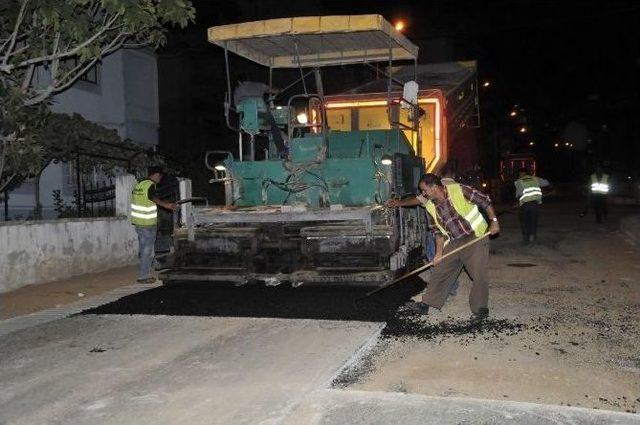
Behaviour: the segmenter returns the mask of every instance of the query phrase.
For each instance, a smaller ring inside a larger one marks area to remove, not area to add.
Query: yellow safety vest
[[[148,190],[154,183],[152,180],[146,179],[137,184],[132,191],[132,196],[130,214],[130,222],[135,225],[140,226],[153,226],[157,225],[157,207],[155,203],[148,198]]]
[[[522,194],[519,198],[519,205],[522,205],[527,202],[536,201],[539,205],[542,200],[542,191],[539,182],[537,178],[533,176],[526,175],[515,182],[521,185],[522,190]]]
[[[592,194],[605,195],[609,193],[609,187],[608,180],[609,176],[606,174],[602,174],[600,181],[595,173],[591,175],[591,190]]]
[[[464,220],[468,222],[470,226],[473,230],[476,237],[480,237],[486,233],[488,226],[484,218],[480,212],[478,206],[468,201],[464,196],[461,186],[456,183],[446,184],[446,189],[450,200],[455,210]],[[438,218],[437,214],[436,207],[433,201],[429,200],[423,205],[431,216],[442,235],[446,237],[445,244],[448,244],[451,238],[443,225]]]

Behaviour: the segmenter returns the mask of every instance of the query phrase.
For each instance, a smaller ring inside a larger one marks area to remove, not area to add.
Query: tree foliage
[[[183,27],[194,19],[195,11],[190,2],[179,0],[0,0],[0,191],[27,175],[33,174],[43,163],[52,158],[53,147],[45,137],[56,136],[55,127],[67,119],[49,112],[48,104],[52,96],[67,89],[104,57],[123,47],[159,46],[164,43],[167,27],[177,25]],[[81,125],[71,132],[84,141],[90,126],[76,117],[72,117],[64,124]],[[92,127],[91,131],[114,142],[113,134]],[[58,146],[58,151],[69,145],[77,146],[77,140]],[[63,134],[69,133],[69,128],[63,128]]]

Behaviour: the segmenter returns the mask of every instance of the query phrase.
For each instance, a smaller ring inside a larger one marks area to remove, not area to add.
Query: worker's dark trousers
[[[592,195],[592,205],[595,215],[597,224],[607,220],[607,213],[608,215],[607,206],[607,199],[606,195]]]
[[[521,230],[522,232],[523,242],[527,243],[531,240],[535,240],[537,236],[537,232],[539,211],[539,204],[535,201],[531,201],[525,203],[520,206],[519,215]]]
[[[477,313],[488,306],[488,297],[489,291],[487,277],[489,254],[489,238],[484,239],[446,258],[439,264],[434,266],[425,291],[422,296],[422,302],[438,309],[442,308],[449,294],[449,287],[452,280],[457,277],[463,266],[473,282],[469,298],[469,304],[472,312]],[[460,246],[473,240],[476,236],[473,235],[452,241],[444,248],[444,255]]]

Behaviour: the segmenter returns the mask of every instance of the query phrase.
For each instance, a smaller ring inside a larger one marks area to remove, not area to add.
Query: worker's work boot
[[[426,304],[422,302],[409,301],[404,305],[410,312],[421,315],[427,315],[429,312],[429,305]]]
[[[155,283],[157,279],[153,277],[149,277],[149,278],[136,279],[138,280],[135,282],[142,284],[150,284]]]
[[[470,320],[475,322],[477,321],[481,321],[487,318],[489,314],[489,309],[485,307],[484,308],[480,308],[478,312],[474,313],[473,312]]]

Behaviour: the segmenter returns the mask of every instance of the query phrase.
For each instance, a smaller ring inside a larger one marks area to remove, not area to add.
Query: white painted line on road
[[[135,284],[118,288],[106,293],[64,306],[41,311],[0,321],[0,337],[20,330],[40,325],[64,318],[117,300],[126,296],[141,292],[161,286],[163,283],[159,282],[151,284]]]

